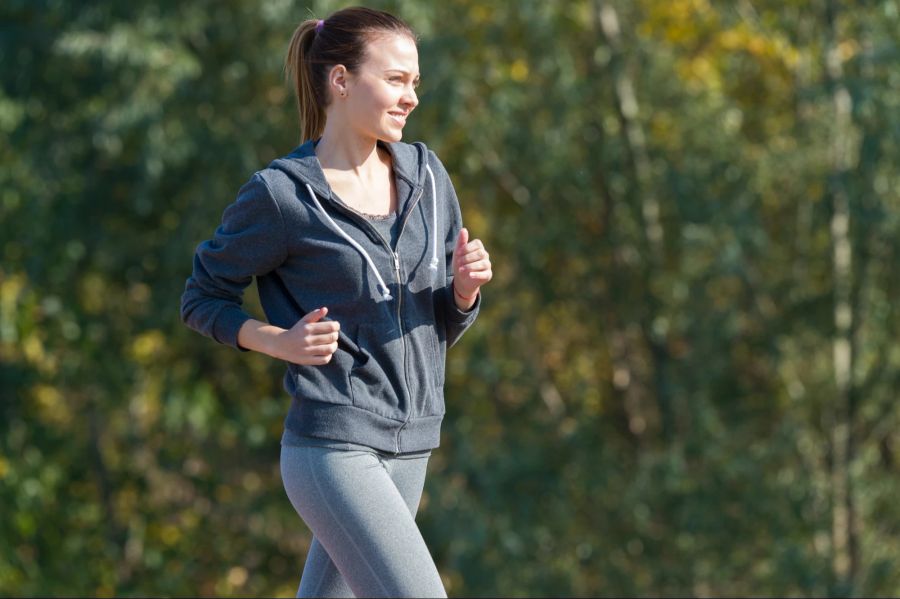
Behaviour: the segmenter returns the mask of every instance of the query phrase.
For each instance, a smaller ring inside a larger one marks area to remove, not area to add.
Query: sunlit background
[[[420,33],[421,103],[405,132],[406,141],[423,140],[442,158],[456,184],[466,224],[490,250],[495,273],[477,323],[450,352],[443,439],[432,459],[418,521],[451,596],[720,595],[900,595],[900,316],[896,303],[900,281],[900,5],[897,0],[600,0],[488,2],[369,2],[404,17]],[[344,3],[279,0],[80,2],[5,0],[0,16],[0,595],[294,595],[311,536],[283,492],[278,467],[279,439],[289,400],[281,385],[283,363],[216,344],[181,325],[178,306],[197,243],[210,237],[244,181],[300,142],[296,111],[281,71],[288,40],[298,21],[326,16]],[[245,307],[262,316],[253,286]]]

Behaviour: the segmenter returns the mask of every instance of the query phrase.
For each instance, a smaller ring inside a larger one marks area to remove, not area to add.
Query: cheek
[[[388,86],[381,86],[373,90],[372,97],[373,104],[382,110],[396,106],[397,103],[401,94],[396,90],[398,89]]]
[[[384,101],[375,90],[365,90],[356,94],[354,105],[354,110],[357,114],[369,116],[382,110]]]
[[[383,112],[383,101],[376,95],[367,90],[367,93],[357,93],[353,99],[354,101],[352,111],[355,117],[369,122],[372,118],[377,118],[380,113]]]

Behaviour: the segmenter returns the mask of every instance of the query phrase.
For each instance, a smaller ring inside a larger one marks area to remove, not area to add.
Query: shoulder
[[[278,159],[266,167],[255,172],[251,177],[248,184],[253,183],[266,187],[274,199],[285,194],[283,192],[290,190],[292,191],[295,186],[291,183],[289,175],[285,171],[278,167],[278,161],[283,159]]]
[[[283,213],[290,214],[298,211],[304,212],[309,187],[321,195],[328,195],[328,185],[311,145],[308,141],[290,153],[274,160],[264,168],[254,173],[250,180],[260,186],[264,186],[271,198]]]
[[[241,187],[234,204],[244,206],[246,210],[252,210],[258,212],[264,212],[274,210],[281,212],[281,209],[264,170],[254,172]]]
[[[253,176],[264,182],[275,195],[283,195],[279,192],[285,191],[295,193],[297,183],[309,178],[309,171],[320,170],[314,153],[301,152],[305,149],[305,145],[296,149],[289,154],[274,159],[264,168],[256,172]]]
[[[273,160],[263,169],[256,173],[269,187],[274,194],[281,195],[285,191],[289,196],[296,194],[298,185],[302,187],[309,183],[315,189],[327,188],[327,183],[315,153],[312,141],[307,141],[289,153]]]

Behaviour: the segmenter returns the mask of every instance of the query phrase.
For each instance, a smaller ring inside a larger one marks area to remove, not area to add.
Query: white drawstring
[[[426,170],[431,178],[433,213],[433,222],[432,235],[433,255],[429,267],[432,271],[437,270],[438,262],[438,246],[437,242],[438,234],[437,211],[437,198],[435,182],[435,178],[429,165],[426,163]]]
[[[382,292],[383,299],[389,301],[393,299],[387,286],[384,282],[371,257],[362,246],[349,236],[331,217],[323,208],[311,187],[307,182],[306,187],[310,196],[318,209],[325,217],[332,228],[362,254],[375,275]],[[432,271],[436,271],[439,262],[438,255],[438,240],[437,199],[435,178],[431,168],[426,163],[426,170],[431,179],[433,212],[432,243],[432,257],[429,267]]]
[[[374,273],[381,288],[384,301],[389,301],[393,299],[388,289],[370,256],[365,249],[340,228],[330,216],[322,207],[310,185],[307,182],[306,187],[311,197],[319,210],[325,217],[335,231],[345,239],[356,249],[361,253]]]

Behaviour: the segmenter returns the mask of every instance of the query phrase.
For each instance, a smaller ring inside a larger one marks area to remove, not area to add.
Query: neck
[[[346,171],[351,171],[357,174],[361,174],[380,164],[377,149],[377,140],[373,138],[366,138],[342,129],[333,120],[327,122],[323,135],[315,148],[315,152],[323,169]]]

